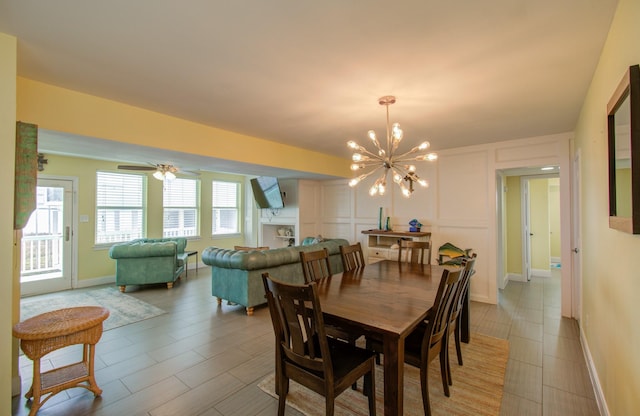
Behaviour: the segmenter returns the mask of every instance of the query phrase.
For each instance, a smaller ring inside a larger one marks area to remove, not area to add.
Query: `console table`
[[[197,257],[195,259],[195,263],[196,275],[198,271],[198,251],[186,251],[185,254],[186,254],[185,263],[184,268],[185,266],[185,277],[188,277],[188,261],[189,257],[193,256]]]
[[[94,375],[94,366],[95,346],[101,337],[103,321],[109,316],[109,310],[105,308],[96,306],[67,308],[41,314],[16,324],[13,328],[13,335],[20,340],[20,345],[26,356],[33,361],[33,380],[31,388],[25,395],[26,399],[34,398],[29,415],[35,415],[40,407],[52,396],[66,389],[74,387],[83,387],[93,392],[96,397],[101,395],[102,390],[97,386]],[[75,344],[84,344],[82,361],[41,373],[40,368],[40,361],[43,356],[55,350]],[[45,399],[41,398],[49,393]]]
[[[430,241],[431,236],[431,232],[410,232],[396,231],[374,230],[365,230],[361,233],[367,236],[365,243],[365,253],[368,263],[375,262],[382,260],[388,260],[397,261],[398,257],[398,248],[392,248],[393,244],[397,244],[399,239],[405,239],[417,241]],[[429,257],[432,255],[430,251]]]

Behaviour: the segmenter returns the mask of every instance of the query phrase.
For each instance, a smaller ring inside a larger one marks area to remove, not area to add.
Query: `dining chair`
[[[420,377],[423,405],[425,415],[431,415],[428,385],[428,374],[430,362],[439,357],[443,389],[446,396],[450,396],[447,368],[447,322],[456,291],[462,275],[462,270],[443,270],[434,302],[426,317],[405,339],[404,361],[408,364],[420,368]],[[383,344],[378,340],[367,338],[367,348],[375,352],[382,352]]]
[[[299,285],[292,285],[277,280],[264,273],[262,277],[276,340],[276,391],[279,397],[278,406],[278,416],[284,415],[290,379],[324,396],[326,405],[326,415],[334,415],[334,399],[358,380],[364,376],[364,392],[368,397],[369,415],[375,415],[375,368],[374,355],[369,351],[331,338],[326,335],[322,312],[316,282]]]
[[[343,268],[344,271],[349,271],[363,267],[364,267],[365,263],[362,248],[360,242],[352,245],[345,246],[343,245],[339,246],[340,250]]]
[[[325,248],[321,250],[308,252],[301,251],[300,256],[305,282],[308,283],[328,277],[332,275],[329,258],[328,250]]]
[[[477,255],[475,252],[471,257],[463,260],[462,266],[462,275],[458,284],[451,307],[451,311],[449,315],[447,327],[447,338],[450,339],[451,334],[454,334],[455,346],[459,365],[463,365],[460,334],[462,311],[465,300],[465,295],[468,291],[471,276],[475,273],[474,267]],[[452,381],[449,356],[447,347],[447,373],[449,385],[452,385]]]
[[[308,252],[300,252],[301,261],[305,283],[309,283],[313,281],[319,282],[326,278],[328,278],[332,275],[328,251],[325,247],[323,250]],[[339,326],[329,322],[325,328],[327,334],[333,338],[342,340],[354,346],[356,341],[362,334],[358,333],[356,334],[349,330],[344,329]],[[357,390],[357,386],[355,383],[352,387],[353,390]]]
[[[398,258],[398,262],[402,262],[405,261],[411,264],[430,264],[431,241],[423,241],[403,240],[399,240]],[[425,262],[425,252],[427,253],[426,258],[426,263]]]
[[[428,374],[429,364],[434,358],[439,357],[443,389],[446,397],[450,397],[448,374],[446,370],[447,350],[447,323],[456,290],[462,276],[462,270],[451,271],[444,269],[433,306],[430,310],[429,315],[425,321],[426,325],[421,325],[409,335],[405,341],[405,362],[420,368],[420,374],[423,405],[425,415],[431,415],[427,378]]]

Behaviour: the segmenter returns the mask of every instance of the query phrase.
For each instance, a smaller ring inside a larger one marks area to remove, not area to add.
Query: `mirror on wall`
[[[640,87],[640,66],[634,65],[628,69],[610,100],[607,107],[608,121],[609,177],[609,224],[611,228],[635,234],[640,234]]]

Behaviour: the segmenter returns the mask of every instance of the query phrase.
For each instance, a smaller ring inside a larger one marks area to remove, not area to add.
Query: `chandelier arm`
[[[403,178],[406,177],[409,173],[409,171],[401,167],[395,165],[391,168],[395,170],[403,176]]]
[[[414,148],[409,151],[402,154],[398,156],[397,155],[397,159],[404,158],[408,156],[418,152],[418,150]],[[421,155],[417,155],[413,158],[420,156]],[[408,158],[407,160],[409,160]]]
[[[360,165],[363,165],[365,168],[368,167],[376,165],[380,165],[380,161],[378,160],[367,160],[369,161],[359,162],[353,162]]]
[[[379,165],[379,166],[368,172],[361,175],[360,174],[361,180],[361,181],[366,178],[370,176],[374,173],[378,171],[380,169],[384,167],[381,165]]]
[[[377,154],[373,153],[366,149],[367,148],[362,147],[361,153],[363,153],[372,156],[377,159],[381,161],[383,161],[383,159]],[[379,150],[381,150],[380,148]]]

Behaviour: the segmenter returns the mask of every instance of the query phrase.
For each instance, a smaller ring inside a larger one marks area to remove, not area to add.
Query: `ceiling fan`
[[[153,164],[149,163],[149,166],[131,165],[118,165],[116,168],[126,170],[151,171],[155,171],[153,175],[156,179],[161,180],[170,180],[175,179],[177,173],[189,175],[199,176],[199,173],[181,169],[171,164]]]

